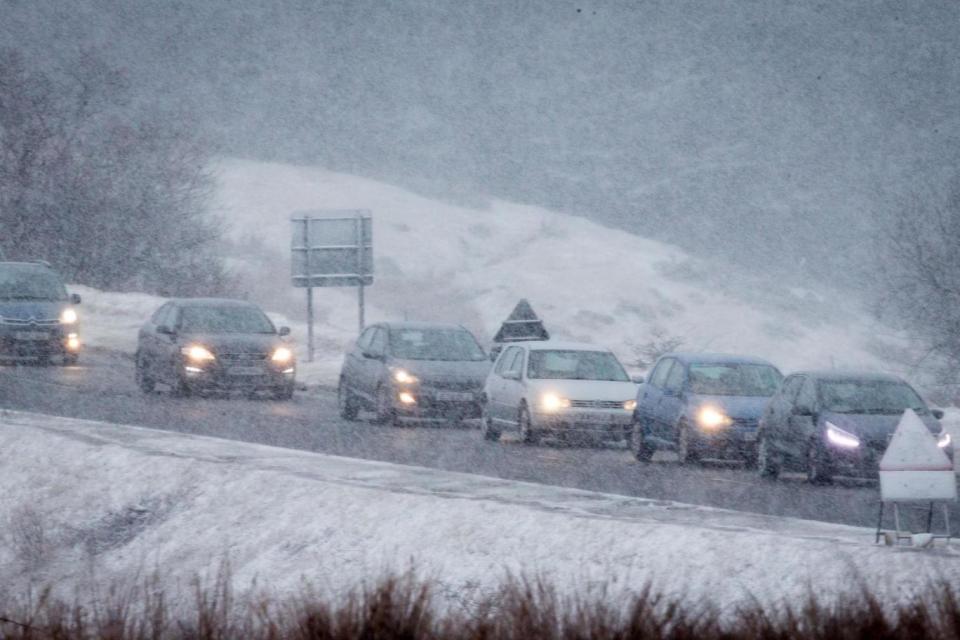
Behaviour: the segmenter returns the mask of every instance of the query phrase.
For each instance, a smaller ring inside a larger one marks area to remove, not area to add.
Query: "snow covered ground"
[[[213,576],[224,559],[229,561],[236,589],[285,593],[302,589],[305,583],[336,593],[391,571],[416,567],[421,575],[437,578],[440,596],[451,606],[467,605],[510,573],[545,577],[568,591],[608,586],[614,594],[638,588],[650,579],[663,592],[728,607],[747,600],[796,602],[811,589],[824,599],[866,583],[884,599],[902,599],[941,577],[960,588],[960,548],[956,544],[929,551],[874,546],[872,530],[604,494],[318,454],[119,425],[6,411],[0,413],[0,550],[1,589],[23,594],[24,584],[54,583],[60,595],[89,594],[87,582],[129,584],[157,572],[172,591],[187,589],[193,575]]]
[[[527,297],[557,337],[589,341],[614,348],[628,365],[636,359],[633,347],[648,342],[656,334],[682,338],[687,349],[746,353],[768,358],[786,371],[807,367],[877,368],[904,372],[893,356],[904,346],[901,337],[872,321],[840,292],[782,287],[759,275],[737,272],[708,256],[692,256],[675,247],[545,209],[493,200],[482,206],[464,206],[437,201],[375,181],[313,168],[233,159],[219,163],[215,210],[223,219],[231,249],[230,265],[239,275],[244,295],[264,305],[279,323],[291,325],[301,350],[306,341],[304,292],[289,285],[290,215],[304,209],[365,208],[373,211],[376,281],[368,290],[368,321],[387,319],[427,319],[463,323],[487,341],[518,300]],[[117,294],[72,287],[83,295],[84,331],[88,345],[132,349],[136,328],[161,301],[141,294]],[[334,385],[344,348],[357,334],[356,295],[352,289],[322,289],[316,295],[318,363],[301,367],[301,380]]]

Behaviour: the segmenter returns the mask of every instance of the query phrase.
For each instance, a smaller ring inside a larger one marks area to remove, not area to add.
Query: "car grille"
[[[55,326],[59,324],[59,320],[55,318],[53,319],[19,319],[0,317],[0,324],[22,327],[31,327],[29,326],[46,327]]]
[[[483,385],[482,381],[478,380],[460,380],[438,379],[429,379],[423,381],[423,385],[434,389],[460,391],[473,391],[481,389]]]
[[[222,354],[217,354],[219,359],[223,361],[236,364],[241,363],[257,363],[265,361],[268,357],[268,354],[262,353],[224,353]]]
[[[624,401],[589,400],[571,400],[570,406],[574,408],[608,409],[623,409]]]

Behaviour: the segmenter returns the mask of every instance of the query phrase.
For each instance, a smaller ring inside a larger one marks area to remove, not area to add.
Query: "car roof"
[[[504,348],[511,346],[525,346],[529,349],[538,351],[545,350],[589,351],[609,352],[610,350],[603,346],[589,343],[566,341],[548,340],[544,341],[531,341],[509,342],[503,344]]]
[[[870,371],[842,370],[810,370],[806,371],[797,371],[790,375],[802,375],[825,381],[869,381],[905,383],[903,379],[895,375],[880,372]]]
[[[249,301],[225,298],[176,298],[169,301],[179,306],[183,307],[187,306],[196,307],[206,307],[243,306],[260,308],[256,304]]]
[[[745,356],[732,354],[712,353],[680,352],[673,352],[662,355],[663,358],[672,357],[686,364],[753,364],[770,366],[775,368],[773,364],[761,358],[750,356]]]
[[[432,322],[420,321],[388,321],[377,324],[391,330],[466,330],[462,325],[451,323]]]

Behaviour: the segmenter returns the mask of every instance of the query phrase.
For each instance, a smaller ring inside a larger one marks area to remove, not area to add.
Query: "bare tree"
[[[167,294],[189,294],[220,290],[227,283],[219,253],[217,228],[206,211],[212,183],[207,150],[192,131],[187,118],[131,105],[131,90],[121,74],[90,54],[81,55],[69,69],[42,70],[31,67],[18,51],[0,50],[0,243],[8,256],[25,259],[45,259],[56,265],[70,280],[104,288],[123,289],[133,288]]]

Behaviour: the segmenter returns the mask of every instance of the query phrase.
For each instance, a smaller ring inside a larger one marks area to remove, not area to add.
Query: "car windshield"
[[[0,268],[0,299],[5,300],[64,300],[67,296],[64,286],[56,274],[44,269],[28,269],[7,267],[9,268]]]
[[[555,379],[611,381],[628,382],[629,378],[622,366],[612,353],[599,351],[561,350],[533,350],[529,354],[527,374],[529,379]]]
[[[821,381],[818,386],[822,406],[829,411],[840,413],[897,415],[909,408],[924,415],[927,411],[925,404],[912,388],[903,383],[894,381],[860,380],[845,380],[841,381]]]
[[[462,329],[397,329],[390,332],[390,350],[392,355],[400,359],[448,361],[486,361],[486,355],[471,333]]]
[[[778,390],[783,376],[773,367],[766,365],[734,363],[712,363],[708,364],[690,364],[689,376],[691,392],[695,394],[735,396],[770,397]]]
[[[187,306],[182,309],[180,323],[180,329],[186,333],[249,333],[268,334],[275,333],[274,326],[264,313],[256,307],[236,305],[228,306]]]

